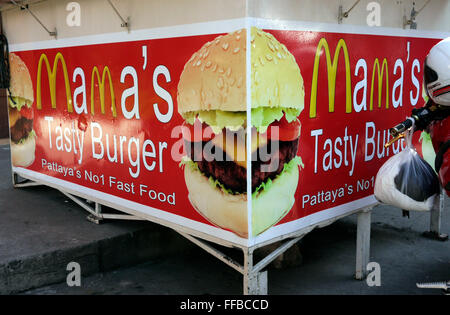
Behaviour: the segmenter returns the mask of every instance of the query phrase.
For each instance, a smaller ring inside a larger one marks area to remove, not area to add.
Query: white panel
[[[124,19],[130,17],[132,30],[136,30],[210,21],[240,18],[245,16],[245,0],[125,0],[112,0],[112,2]],[[48,29],[52,31],[56,27],[59,38],[76,37],[95,34],[122,32],[126,33],[128,29],[120,27],[121,21],[112,8],[106,0],[77,0],[81,8],[81,25],[71,27],[67,25],[66,18],[69,13],[65,7],[70,1],[49,0],[35,5],[30,6],[30,10],[37,16]],[[33,17],[24,10],[14,9],[2,13],[4,29],[10,43],[19,43],[52,39]]]
[[[338,23],[338,6],[342,4],[344,12],[350,9],[358,0],[279,0],[275,1],[269,0],[249,0],[249,16],[278,20],[287,20],[317,22],[324,23]],[[367,16],[370,12],[367,9],[367,5],[372,2],[380,4],[381,14],[380,18],[382,27],[403,28],[403,16],[405,15],[409,19],[413,3],[415,1],[415,10],[418,11],[426,2],[426,0],[361,0],[351,11],[348,17],[343,19],[343,24],[367,26]],[[416,18],[417,28],[419,30],[450,31],[450,1],[446,0],[431,0]]]

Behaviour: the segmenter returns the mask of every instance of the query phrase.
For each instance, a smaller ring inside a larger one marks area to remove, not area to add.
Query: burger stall
[[[377,171],[388,158],[406,147],[403,140],[388,148],[383,147],[390,139],[389,128],[409,115],[412,108],[422,106],[422,63],[428,51],[439,39],[449,36],[450,7],[447,1],[433,1],[414,19],[408,20],[412,2],[368,1],[225,1],[217,0],[175,1],[50,1],[24,1],[2,6],[3,28],[9,41],[11,80],[8,100],[9,109],[13,182],[15,186],[46,185],[59,190],[90,213],[89,218],[96,222],[105,219],[148,220],[171,228],[242,274],[245,294],[267,293],[267,265],[313,229],[323,227],[345,216],[357,214],[356,257],[356,279],[364,279],[369,261],[371,209],[377,204],[372,192]],[[253,260],[254,250],[276,242],[281,245],[259,262]],[[234,260],[220,251],[220,245],[243,250],[243,262]],[[432,231],[439,232],[441,199],[432,212]],[[122,214],[102,213],[102,205],[119,210]],[[374,15],[378,7],[382,22]],[[409,29],[414,22],[418,29]]]

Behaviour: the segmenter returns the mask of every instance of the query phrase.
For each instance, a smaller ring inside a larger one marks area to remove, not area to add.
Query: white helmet
[[[450,37],[449,37],[441,41],[431,48],[425,60],[424,79],[424,84],[427,94],[436,104],[450,106]]]

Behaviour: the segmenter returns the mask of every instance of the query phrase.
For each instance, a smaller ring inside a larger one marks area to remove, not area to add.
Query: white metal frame
[[[366,266],[369,261],[370,245],[370,212],[375,204],[369,206],[323,221],[318,224],[301,229],[293,233],[279,236],[268,241],[251,246],[238,245],[234,243],[218,238],[213,237],[188,228],[181,228],[178,226],[164,222],[155,222],[171,228],[187,239],[243,275],[243,293],[247,295],[250,294],[268,294],[268,276],[265,268],[274,260],[314,229],[324,227],[346,216],[357,213],[358,217],[356,263],[355,278],[361,280],[365,278],[366,274]],[[87,220],[98,224],[104,219],[137,220],[146,220],[154,222],[151,218],[130,213],[122,209],[115,209],[128,214],[112,214],[102,213],[102,203],[95,201],[83,200],[75,193],[66,191],[57,187],[52,187],[58,190],[89,213]],[[13,186],[17,188],[42,185],[52,186],[42,182],[29,178],[25,175],[20,174],[13,171],[12,176]],[[206,241],[214,243],[216,245],[232,248],[237,248],[243,251],[243,263],[238,262],[224,253],[214,246],[207,243]],[[259,248],[279,241],[284,241],[281,245],[259,261],[254,261],[254,251]],[[19,182],[19,176],[25,179],[25,181]],[[93,202],[95,207],[90,206]]]
[[[270,263],[314,229],[324,227],[342,218],[357,213],[356,254],[355,278],[359,280],[365,279],[367,272],[367,265],[370,259],[371,212],[375,204],[323,221],[316,225],[301,229],[293,233],[279,236],[268,241],[249,246],[238,245],[222,239],[209,236],[187,228],[181,229],[169,224],[164,224],[221,261],[243,275],[243,293],[247,295],[262,294],[268,294],[268,273],[265,269]],[[56,188],[62,193],[89,213],[87,219],[98,224],[104,219],[137,220],[155,221],[149,218],[127,213],[121,209],[116,209],[128,214],[112,214],[102,213],[102,204],[98,202],[84,201],[72,193]],[[444,191],[436,200],[433,209],[430,213],[430,230],[428,234],[435,238],[442,240],[446,240],[446,235],[441,234],[441,216],[444,205]],[[12,178],[13,186],[18,188],[42,185],[48,185],[28,178],[12,171]],[[284,241],[281,245],[259,261],[255,263],[254,258],[254,250],[279,241]],[[239,248],[243,253],[243,264],[230,257],[214,246],[207,243],[206,241],[229,248]],[[19,176],[25,178],[26,182],[19,182]],[[94,208],[89,204],[94,202]]]
[[[295,244],[307,234],[316,227],[313,227],[299,230],[296,234],[286,237],[281,245],[255,264],[254,257],[254,251],[258,248],[265,246],[278,241],[277,239],[271,240],[270,242],[249,247],[242,247],[243,255],[243,265],[228,256],[216,248],[193,236],[187,233],[177,232],[186,238],[243,275],[243,293],[246,295],[264,295],[268,293],[268,272],[264,269],[274,260]],[[370,212],[373,206],[357,210],[358,216],[357,243],[355,279],[362,280],[366,277],[366,267],[369,261],[370,249]],[[324,222],[318,227],[322,227],[330,224],[339,219],[337,218]]]

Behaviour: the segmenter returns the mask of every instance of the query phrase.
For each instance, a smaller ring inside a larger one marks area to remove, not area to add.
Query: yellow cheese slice
[[[9,111],[9,120],[10,128],[12,128],[20,118],[21,116],[18,110],[14,108],[10,108]]]
[[[246,134],[242,132],[241,133],[231,132],[227,132],[225,133],[221,133],[217,135],[211,140],[214,145],[222,149],[228,156],[232,158],[235,163],[247,169],[246,146]],[[254,132],[252,134],[251,149],[251,153],[253,153],[261,146],[267,144],[267,138],[260,136],[258,133]]]

